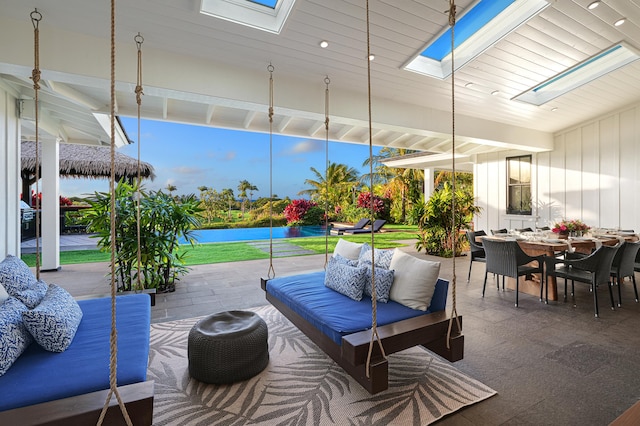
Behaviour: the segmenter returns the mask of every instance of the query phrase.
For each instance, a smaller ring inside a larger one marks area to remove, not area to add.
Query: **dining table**
[[[525,253],[531,256],[540,256],[553,257],[568,252],[573,252],[589,254],[601,245],[613,246],[623,241],[638,241],[638,235],[630,233],[608,233],[606,234],[598,234],[590,236],[561,238],[557,237],[545,237],[508,234],[488,236],[483,236],[476,239],[480,242],[484,238],[512,241],[516,241]],[[539,273],[519,277],[519,291],[539,297],[542,278]],[[548,299],[552,301],[558,301],[557,283],[555,277],[549,276],[547,284],[548,288]],[[516,290],[516,283],[514,278],[507,277],[505,284],[508,289]]]

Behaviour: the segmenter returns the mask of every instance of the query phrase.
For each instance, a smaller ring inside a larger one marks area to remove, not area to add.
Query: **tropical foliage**
[[[304,183],[312,188],[300,191],[297,195],[304,195],[308,196],[319,205],[323,206],[327,204],[327,210],[332,211],[337,207],[353,202],[354,197],[359,187],[358,176],[357,170],[344,164],[339,164],[330,162],[328,166],[325,175],[313,167],[310,168],[314,175],[314,179],[306,179]]]
[[[185,251],[178,251],[181,238],[194,245],[193,230],[200,224],[197,216],[201,211],[198,201],[194,195],[185,196],[179,201],[161,191],[147,193],[136,186],[121,180],[115,189],[115,259],[116,267],[115,272],[119,290],[126,291],[137,289],[138,277],[142,288],[155,288],[161,291],[171,290],[179,276],[187,272],[184,262]],[[98,239],[98,245],[102,251],[111,252],[111,205],[109,193],[96,192],[93,198],[88,200],[91,207],[85,211],[84,219],[88,229]],[[140,243],[138,244],[138,196],[139,198],[139,211]],[[138,245],[140,248],[140,276],[138,276]]]
[[[288,224],[293,226],[310,225],[317,225],[321,223],[324,214],[324,210],[318,207],[317,203],[303,199],[297,199],[292,201],[289,205],[287,205],[283,212]]]
[[[455,255],[459,257],[466,236],[462,231],[469,228],[475,214],[480,213],[480,207],[476,206],[473,195],[462,189],[456,188],[455,194],[449,182],[445,182],[441,189],[435,191],[424,206],[424,213],[420,219],[418,239],[415,246],[418,251],[425,250],[428,254],[451,258],[454,254],[454,240],[455,242]],[[455,197],[455,214],[452,206]],[[455,219],[455,230],[453,225]]]

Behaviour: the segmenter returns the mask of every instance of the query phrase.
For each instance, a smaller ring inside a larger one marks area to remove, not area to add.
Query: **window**
[[[514,214],[531,215],[532,211],[531,206],[531,171],[532,155],[525,155],[527,156],[510,157],[506,159],[507,163],[507,174],[508,178],[507,187],[507,214]]]

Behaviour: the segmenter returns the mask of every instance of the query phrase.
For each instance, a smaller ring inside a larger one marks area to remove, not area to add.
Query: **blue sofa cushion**
[[[371,328],[372,316],[371,298],[365,297],[359,301],[355,301],[325,286],[324,281],[325,271],[274,278],[267,282],[266,291],[294,311],[313,326],[322,332],[339,345],[342,343],[342,336]],[[377,325],[381,326],[432,312],[440,311],[445,309],[448,287],[448,281],[440,279],[437,284],[428,310],[424,311],[413,309],[392,301],[377,306]]]
[[[4,375],[33,341],[33,339],[25,327],[22,320],[22,313],[28,309],[24,304],[14,297],[10,297],[0,305],[0,376]]]
[[[82,310],[72,296],[64,289],[54,284],[50,284],[47,292],[41,303],[34,309],[23,312],[22,316],[25,326],[38,344],[48,351],[55,352],[63,352],[70,346],[72,342],[82,318]]]
[[[84,315],[72,342],[67,350],[61,353],[52,353],[35,344],[30,345],[0,380],[0,411],[83,394],[109,388],[111,301],[109,297],[77,301]],[[118,386],[146,381],[149,352],[150,318],[150,297],[147,293],[117,296],[116,308],[118,352],[117,357],[117,380]]]
[[[8,294],[15,297],[23,303],[27,308],[32,309],[40,303],[47,291],[47,284],[42,281],[37,280],[29,268],[20,258],[9,255],[0,263],[0,283],[5,289]]]

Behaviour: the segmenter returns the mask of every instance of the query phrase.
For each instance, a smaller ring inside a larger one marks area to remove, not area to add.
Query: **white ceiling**
[[[262,132],[268,131],[268,63],[274,65],[274,132],[308,138],[324,138],[324,77],[330,76],[330,140],[368,144],[366,13],[364,0],[297,0],[281,34],[273,34],[201,14],[199,0],[130,0],[117,2],[116,39],[117,114],[135,116],[136,47],[133,38],[139,31],[143,36],[143,118],[147,118]],[[550,6],[458,71],[455,76],[455,99],[457,152],[466,155],[508,149],[539,151],[552,149],[552,133],[640,101],[640,60],[539,107],[511,100],[514,96],[621,40],[640,49],[640,0],[604,0],[596,10],[586,10],[591,0],[550,0]],[[71,0],[48,2],[25,0],[0,0],[0,85],[24,100],[34,97],[29,78],[33,64],[33,29],[29,16],[36,6],[44,18],[40,23],[43,115],[47,133],[70,142],[93,143],[109,140],[92,113],[109,113],[109,1]],[[451,126],[451,78],[442,81],[403,70],[402,66],[446,27],[448,0],[370,0],[370,51],[376,55],[371,67],[373,144],[438,153],[450,152]],[[33,133],[33,124],[25,120],[22,137],[29,138]],[[460,0],[456,2],[461,13],[473,0]],[[616,28],[612,22],[624,16],[628,22]],[[322,39],[331,43],[325,50],[318,46]]]

